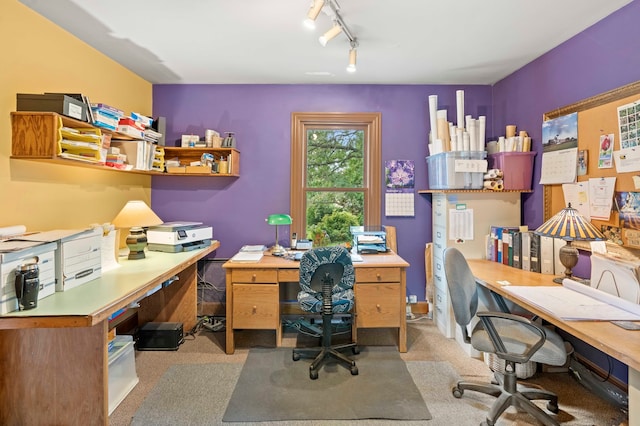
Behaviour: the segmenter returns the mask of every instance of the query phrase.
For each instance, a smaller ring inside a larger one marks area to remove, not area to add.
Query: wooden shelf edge
[[[418,193],[422,194],[439,193],[485,193],[489,194],[494,193],[532,193],[534,190],[509,190],[495,191],[491,190],[469,189],[450,189],[446,190],[430,189],[425,190],[418,190]]]
[[[178,176],[182,177],[187,176],[218,177],[239,177],[239,174],[210,174],[200,173],[196,174],[170,173],[154,171],[136,170],[124,170],[106,166],[99,164],[93,164],[91,163],[66,159],[39,158],[16,156],[10,156],[11,159],[18,160],[23,160],[41,162],[60,165],[87,168],[97,170],[111,171],[123,173],[149,175],[154,176]]]

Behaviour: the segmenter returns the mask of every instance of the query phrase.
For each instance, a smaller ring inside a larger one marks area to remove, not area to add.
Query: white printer
[[[206,226],[199,222],[167,222],[160,225],[150,227],[147,232],[148,249],[153,251],[172,252],[179,252],[193,250],[209,246],[213,237],[213,230],[211,226]]]

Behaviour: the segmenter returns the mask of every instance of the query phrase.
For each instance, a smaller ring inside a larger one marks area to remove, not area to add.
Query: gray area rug
[[[404,362],[394,347],[364,348],[355,358],[360,374],[352,376],[349,370],[331,360],[324,364],[317,380],[310,380],[308,369],[311,360],[292,361],[292,348],[270,349],[251,349],[224,414],[223,422],[240,422],[313,419],[322,420],[386,419],[405,420],[430,420],[431,415]]]

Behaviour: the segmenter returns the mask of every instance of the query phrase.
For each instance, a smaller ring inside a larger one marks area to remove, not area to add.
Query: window
[[[291,154],[291,214],[293,221],[290,232],[296,232],[299,238],[313,239],[314,246],[339,244],[350,241],[349,225],[380,225],[381,191],[381,115],[377,113],[292,113]]]

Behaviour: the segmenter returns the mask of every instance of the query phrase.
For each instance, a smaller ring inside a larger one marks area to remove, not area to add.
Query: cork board
[[[545,121],[573,113],[578,113],[578,151],[587,150],[587,174],[577,177],[577,181],[585,181],[591,178],[602,177],[616,177],[615,191],[640,191],[633,185],[633,176],[640,176],[640,172],[622,173],[617,173],[614,162],[614,168],[602,169],[598,168],[600,135],[614,134],[614,151],[620,150],[620,139],[617,107],[640,100],[640,81],[633,83],[556,110],[545,113],[543,117]],[[565,207],[562,185],[544,185],[544,221],[548,219]],[[612,213],[609,221],[592,220],[593,224],[600,229],[602,225],[616,227],[621,226],[617,212]],[[623,231],[623,243],[627,246]]]

